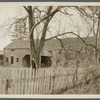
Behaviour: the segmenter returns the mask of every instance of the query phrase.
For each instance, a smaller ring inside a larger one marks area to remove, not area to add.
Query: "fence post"
[[[52,79],[53,77],[53,82],[52,93],[53,95],[55,92],[55,69],[54,67],[53,75]]]
[[[10,83],[8,79],[6,79],[6,88],[5,93],[8,94],[8,88],[10,87]]]

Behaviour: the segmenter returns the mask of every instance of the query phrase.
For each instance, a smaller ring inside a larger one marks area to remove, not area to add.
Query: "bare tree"
[[[26,7],[25,5],[24,7],[28,14],[29,22],[29,29],[30,37],[29,35],[30,45],[31,59],[32,61],[33,59],[36,67],[40,67],[40,55],[44,45],[45,41],[45,39],[48,27],[50,21],[53,17],[59,10],[61,7],[56,7],[54,10],[52,6],[49,6],[45,9],[47,10],[41,10],[37,7],[28,6]],[[43,23],[43,25],[40,39],[38,40],[39,42],[38,43],[40,44],[36,44],[34,34],[35,36],[35,29],[39,24]],[[35,15],[35,11],[38,11],[39,13],[39,18],[38,16],[39,20],[37,23],[35,20],[36,16]],[[41,12],[44,12],[45,13],[42,18],[41,16]]]
[[[55,38],[59,40],[61,44],[62,47],[64,47],[62,41],[57,37],[68,34],[73,34],[78,37],[78,38],[82,40],[82,41],[85,45],[90,46],[96,49],[96,47],[94,45],[86,43],[86,41],[80,37],[77,33],[73,32],[74,31],[66,32],[62,33],[58,32],[60,34],[56,34],[55,36],[48,39],[46,39],[46,35],[49,29],[49,24],[54,16],[59,12],[65,15],[65,16],[68,15],[70,16],[68,17],[72,16],[72,14],[68,14],[67,10],[65,9],[69,8],[73,8],[75,9],[76,7],[79,13],[80,11],[83,15],[84,10],[84,8],[83,10],[82,8],[83,12],[79,10],[81,10],[82,9],[80,7],[63,6],[59,6],[55,7],[51,6],[44,7],[44,8],[36,6],[32,7],[33,6],[23,6],[24,8],[27,12],[28,16],[27,16],[16,21],[16,23],[20,22],[21,19],[23,20],[28,17],[29,25],[29,32],[30,48],[31,62],[34,61],[36,67],[40,67],[41,65],[41,53],[45,44],[45,41]],[[91,17],[90,13],[89,15],[88,13],[88,17],[91,18],[94,16]],[[11,27],[15,22],[11,24],[10,27],[11,29]],[[84,15],[86,16],[87,14],[86,12]],[[38,38],[37,40],[36,36],[37,34]]]
[[[10,36],[15,40],[16,39],[20,39],[27,38],[27,34],[28,36],[27,31],[26,25],[27,23],[26,24],[27,16],[18,18],[7,19],[5,23],[4,21],[4,23],[0,25],[0,29],[2,32],[1,38],[8,36]]]
[[[91,33],[90,31],[90,35],[92,33],[94,35],[95,47],[96,48],[95,51],[95,55],[96,63],[98,63],[98,54],[99,54],[98,50],[99,52],[98,48],[99,50],[98,45],[98,41],[100,34],[99,29],[100,31],[100,7],[98,6],[84,6],[86,7],[83,6],[79,7],[77,6],[76,8],[78,12],[83,19],[85,19],[85,20],[90,27]]]

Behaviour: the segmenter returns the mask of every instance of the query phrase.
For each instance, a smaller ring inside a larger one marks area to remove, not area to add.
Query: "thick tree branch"
[[[36,10],[41,13],[43,12],[47,14],[49,14],[44,10],[39,10],[36,6],[35,8]]]
[[[76,8],[82,15],[87,17],[91,19],[93,19],[91,18],[94,17],[89,14],[83,9],[81,8],[83,7],[80,7],[76,6]]]
[[[38,25],[45,20],[52,16],[57,12],[58,12],[59,8],[58,6],[57,9],[56,9],[50,14],[44,18],[42,19],[36,24],[31,28],[31,34],[37,25]]]
[[[25,10],[29,13],[29,9],[25,6],[23,6]]]
[[[63,44],[62,40],[57,37],[55,38],[61,43],[61,47],[64,48],[64,44]]]
[[[39,54],[42,49],[44,45],[46,33],[48,26],[48,25],[50,21],[49,16],[45,21],[42,33],[40,41],[39,48],[38,47],[39,52]],[[51,5],[48,9],[48,14],[50,14],[52,9],[52,7]]]
[[[73,32],[67,32],[60,34],[52,37],[45,40],[46,41],[53,39],[66,34],[73,34],[82,40],[82,41],[86,46],[90,46],[96,49],[96,47],[94,45],[86,43],[86,41],[81,37],[75,33]]]

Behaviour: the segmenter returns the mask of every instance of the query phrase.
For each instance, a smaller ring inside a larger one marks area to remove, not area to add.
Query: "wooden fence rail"
[[[0,71],[0,94],[54,94],[58,93],[68,87],[74,86],[73,85],[73,81],[75,77],[73,76],[75,76],[75,72],[74,68],[42,68],[36,69],[36,73],[34,69],[33,70],[28,68],[10,68],[4,67],[2,68],[1,66]],[[78,81],[80,81],[83,77],[83,69],[78,69]]]

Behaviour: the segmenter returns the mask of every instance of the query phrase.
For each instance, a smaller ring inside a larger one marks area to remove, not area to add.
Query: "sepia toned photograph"
[[[80,5],[77,3],[69,4],[66,2],[62,4],[53,4],[49,3],[46,5],[42,3],[20,3],[17,2],[13,3],[0,3],[0,95],[38,95],[69,95],[76,94],[80,95],[85,94],[100,94],[100,5],[94,5],[96,4],[89,5],[89,3]]]

